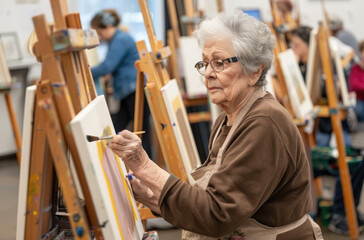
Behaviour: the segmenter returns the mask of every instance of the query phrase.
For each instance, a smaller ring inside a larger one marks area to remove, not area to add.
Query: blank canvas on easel
[[[166,107],[170,121],[171,122],[174,135],[177,141],[178,146],[189,181],[192,184],[194,181],[191,175],[190,176],[191,171],[200,166],[201,164],[195,142],[188,119],[186,110],[184,106],[177,82],[174,78],[161,88],[161,92],[163,97],[164,103]]]
[[[303,79],[302,74],[297,63],[296,58],[292,49],[289,49],[279,54],[278,56],[284,77],[288,92],[291,104],[296,118],[305,118],[312,110],[313,106]]]
[[[87,183],[90,188],[90,193],[94,203],[97,216],[100,225],[106,225],[102,228],[102,232],[105,239],[142,239],[143,233],[143,228],[135,202],[129,184],[126,179],[126,167],[119,157],[113,153],[111,149],[106,145],[107,141],[101,141],[87,142],[86,135],[102,136],[115,134],[115,132],[107,105],[104,96],[99,96],[89,104],[71,121],[70,125],[80,157]]]

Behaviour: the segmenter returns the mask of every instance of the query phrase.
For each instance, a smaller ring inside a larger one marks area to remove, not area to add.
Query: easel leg
[[[134,120],[134,127],[133,131],[135,132],[137,131],[141,131],[143,127],[143,119],[144,99],[144,74],[139,69],[139,62],[136,63],[136,68],[138,69],[136,87],[135,101]],[[141,139],[141,134],[140,137]]]
[[[70,170],[70,166],[65,154],[65,143],[63,139],[62,132],[54,104],[51,98],[44,98],[37,103],[41,106],[41,110],[46,118],[46,134],[50,149],[52,153],[54,165],[57,173],[57,176],[60,182],[64,195],[70,222],[75,239],[90,239],[88,224],[86,222],[86,218],[77,196],[78,196],[76,189]],[[49,86],[46,91],[51,91]]]
[[[16,153],[19,165],[20,165],[21,159],[21,136],[18,123],[16,117],[13,106],[11,98],[10,93],[5,93],[5,98],[7,107],[9,114],[10,119],[13,130],[15,140],[16,148]]]

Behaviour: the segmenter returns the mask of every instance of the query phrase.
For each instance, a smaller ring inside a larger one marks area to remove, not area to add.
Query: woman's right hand
[[[145,167],[150,160],[147,153],[145,151],[142,146],[141,141],[139,137],[133,133],[127,130],[123,130],[123,131],[113,137],[112,141],[109,143],[109,147],[123,160],[130,169],[132,171],[136,174],[141,169]]]

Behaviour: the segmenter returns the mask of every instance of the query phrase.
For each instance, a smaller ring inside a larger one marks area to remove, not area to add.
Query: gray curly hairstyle
[[[223,35],[232,35],[232,44],[234,52],[239,61],[243,67],[245,74],[250,75],[257,72],[261,65],[265,65],[261,75],[256,85],[259,86],[264,86],[266,83],[266,75],[271,66],[273,58],[273,50],[275,43],[275,39],[268,26],[255,18],[248,15],[239,10],[236,10],[232,12],[226,12],[218,14],[216,17],[205,19],[200,25],[199,30],[195,31],[194,34],[197,38],[201,47],[203,47],[206,41]]]

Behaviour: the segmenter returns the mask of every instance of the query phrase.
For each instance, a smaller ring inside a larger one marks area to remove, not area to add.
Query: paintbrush
[[[88,142],[90,142],[102,140],[108,140],[114,138],[112,137],[116,135],[102,136],[101,137],[90,135],[86,135],[86,138]],[[145,131],[136,131],[138,132],[133,132],[134,134],[139,135],[145,133]]]

